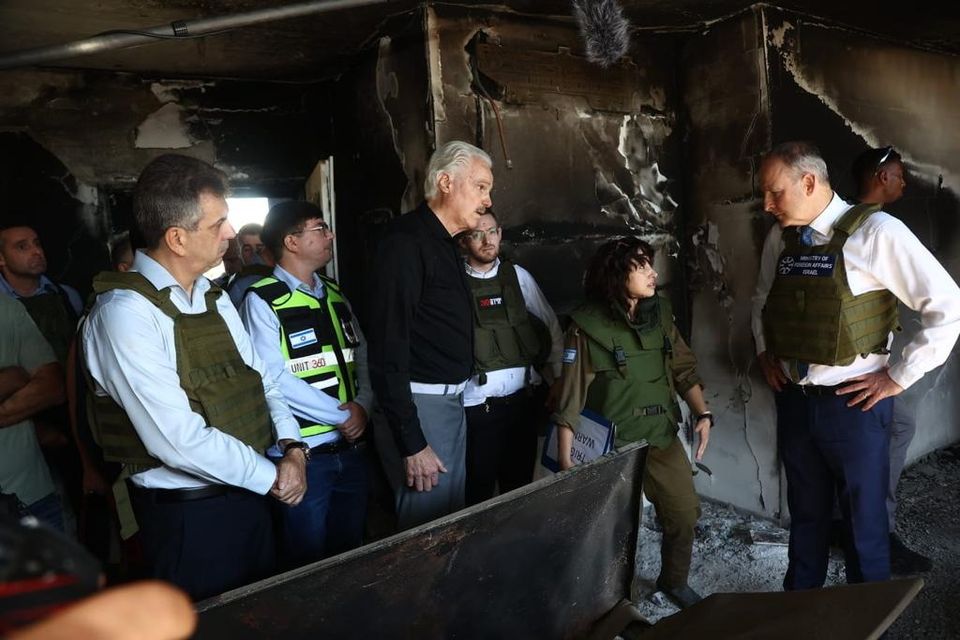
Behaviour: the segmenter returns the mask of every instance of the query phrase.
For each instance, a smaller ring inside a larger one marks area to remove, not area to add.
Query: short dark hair
[[[132,257],[134,253],[130,237],[130,233],[125,231],[120,233],[112,239],[110,249],[110,255],[111,263],[114,269],[125,259],[128,254]]]
[[[884,166],[896,162],[902,163],[902,159],[899,153],[891,146],[877,148],[870,148],[858,155],[851,166],[851,174],[858,189],[863,190],[873,176]]]
[[[261,239],[267,249],[271,251],[275,260],[279,261],[283,254],[283,243],[286,236],[303,230],[307,221],[316,218],[323,219],[323,214],[319,207],[307,201],[295,201],[291,200],[276,204],[270,209],[265,218],[261,235]]]
[[[238,240],[241,236],[252,235],[260,236],[262,241],[263,226],[254,222],[243,225],[236,233]]]
[[[630,272],[636,267],[653,263],[655,252],[652,246],[637,236],[626,236],[607,241],[597,249],[586,272],[584,280],[585,294],[588,299],[608,307],[619,305],[624,309],[628,308],[626,287]]]
[[[199,199],[202,193],[209,193],[218,197],[225,197],[228,191],[227,179],[224,173],[202,160],[178,154],[165,154],[156,158],[145,167],[138,178],[133,197],[133,211],[135,220],[146,248],[153,249],[158,247],[166,230],[177,225],[195,231],[202,215]]]

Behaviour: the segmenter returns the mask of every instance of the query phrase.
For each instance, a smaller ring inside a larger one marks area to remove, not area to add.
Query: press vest
[[[281,329],[280,346],[288,371],[309,384],[343,403],[354,400],[358,389],[356,374],[355,353],[359,340],[351,311],[337,284],[330,279],[322,278],[325,289],[324,299],[318,299],[299,289],[291,291],[287,284],[270,275],[252,285],[246,294],[255,293],[268,304],[277,316]],[[319,424],[295,414],[302,438],[335,430],[337,425]]]
[[[671,306],[665,298],[655,297],[651,321],[643,327],[628,322],[624,316],[614,318],[612,310],[595,303],[589,303],[577,309],[570,315],[585,335],[591,364],[596,376],[588,389],[585,407],[600,413],[616,425],[616,446],[645,439],[652,447],[664,448],[671,443],[677,431],[680,415],[671,373],[672,347],[664,329],[672,320]]]
[[[551,349],[551,338],[545,323],[527,310],[519,283],[515,267],[507,261],[501,261],[496,277],[485,279],[467,276],[471,290],[475,323],[474,344],[475,372],[480,374],[513,367],[540,366],[546,361]]]
[[[66,293],[60,286],[54,285],[56,292],[45,292],[29,297],[22,297],[18,299],[24,306],[43,336],[51,346],[57,358],[61,365],[65,363],[70,344],[74,334],[78,318]]]
[[[880,206],[873,204],[855,205],[834,224],[832,239],[825,245],[810,247],[801,246],[797,227],[787,228],[783,233],[784,249],[778,258],[776,275],[763,311],[764,333],[768,350],[778,358],[822,365],[841,366],[850,364],[859,355],[885,352],[890,332],[898,329],[897,298],[887,290],[872,291],[859,295],[852,294],[847,279],[842,248],[847,240]]]
[[[213,285],[205,295],[206,311],[199,314],[184,314],[171,302],[167,288],[159,292],[145,277],[136,272],[102,272],[93,281],[95,296],[116,289],[131,290],[146,298],[174,321],[174,329],[177,371],[192,410],[202,416],[208,425],[237,438],[262,453],[273,442],[272,429],[260,374],[243,361],[227,325],[215,307],[223,290]],[[130,474],[163,465],[160,461],[149,454],[124,410],[111,397],[95,395],[93,380],[87,379],[87,399],[88,415],[94,438],[103,451],[105,461],[125,463]],[[163,416],[157,416],[158,422],[163,423]]]

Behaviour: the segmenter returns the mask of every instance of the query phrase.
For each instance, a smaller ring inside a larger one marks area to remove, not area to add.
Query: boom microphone
[[[585,42],[586,56],[589,61],[605,68],[617,63],[627,52],[630,44],[629,39],[630,24],[623,15],[622,7],[614,0],[571,0],[579,30]]]

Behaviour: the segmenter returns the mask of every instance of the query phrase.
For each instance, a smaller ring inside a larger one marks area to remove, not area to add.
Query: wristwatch
[[[715,419],[713,414],[711,412],[707,411],[696,416],[696,422],[699,422],[700,420],[705,418],[709,420],[711,429],[713,428],[715,423]]]
[[[285,456],[290,450],[294,449],[298,449],[302,450],[305,458],[305,461],[309,461],[311,457],[309,445],[302,441],[294,441],[286,444],[283,449],[283,455]]]

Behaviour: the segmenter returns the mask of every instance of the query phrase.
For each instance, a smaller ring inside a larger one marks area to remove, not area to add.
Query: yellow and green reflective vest
[[[888,290],[877,290],[858,295],[852,294],[847,280],[843,252],[844,243],[869,217],[879,210],[879,204],[861,204],[850,208],[835,224],[831,240],[825,245],[809,247],[802,246],[796,226],[783,231],[784,248],[777,261],[775,278],[763,310],[763,326],[768,351],[779,358],[823,365],[849,365],[857,356],[885,352],[890,332],[899,328],[897,298]]]
[[[93,281],[95,295],[116,289],[132,290],[146,298],[173,320],[177,370],[181,385],[188,398],[191,409],[203,417],[207,425],[235,437],[261,453],[273,442],[273,429],[266,402],[261,375],[243,361],[228,327],[215,306],[223,291],[213,284],[205,296],[206,311],[199,314],[184,314],[171,302],[167,288],[159,292],[144,276],[136,272],[102,272]],[[92,433],[106,461],[123,463],[133,473],[160,466],[161,462],[149,454],[124,410],[110,396],[99,396],[94,393],[95,385],[87,374],[87,410]],[[158,421],[162,427],[163,417],[158,415]]]
[[[471,289],[475,324],[474,337],[474,371],[479,374],[513,367],[542,365],[549,355],[551,344],[550,334],[544,322],[527,310],[514,266],[509,262],[501,260],[496,277],[484,279],[468,276],[467,279]]]
[[[321,276],[325,289],[324,299],[318,299],[299,289],[291,291],[288,285],[272,275],[253,284],[247,292],[256,294],[268,304],[277,316],[280,326],[280,348],[289,372],[342,403],[352,401],[358,392],[358,382],[356,377],[355,350],[360,345],[352,313],[336,282]],[[303,438],[336,430],[336,425],[319,424],[295,414]]]
[[[671,370],[672,348],[664,327],[673,320],[670,305],[666,298],[655,297],[641,301],[645,320],[643,324],[628,322],[624,311],[589,302],[572,312],[571,317],[586,336],[590,359],[595,377],[588,390],[585,407],[601,414],[616,425],[616,446],[645,439],[651,447],[666,448],[677,433],[680,416]]]

